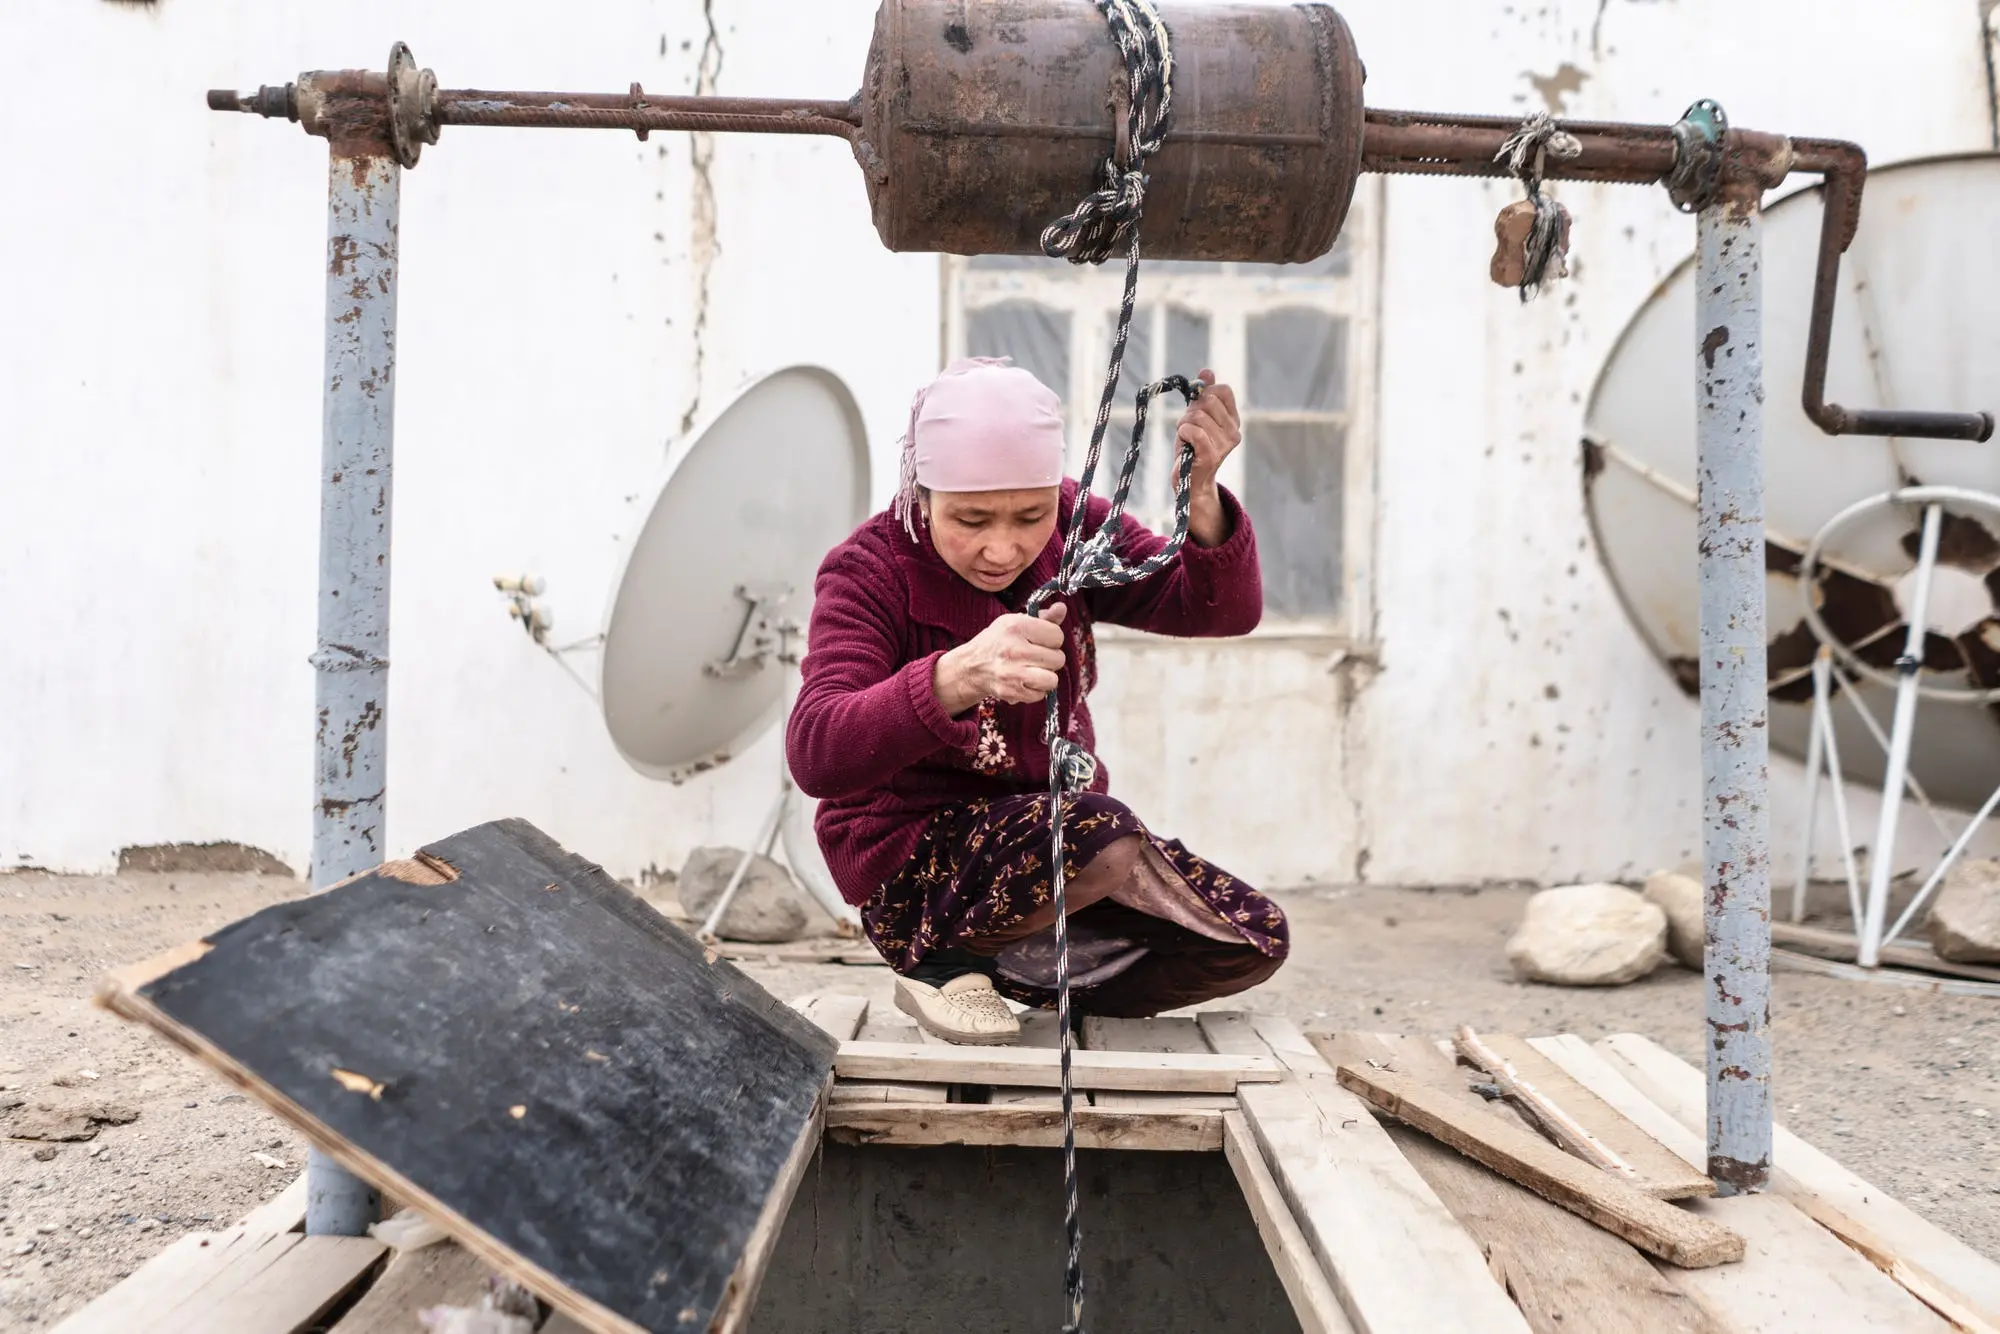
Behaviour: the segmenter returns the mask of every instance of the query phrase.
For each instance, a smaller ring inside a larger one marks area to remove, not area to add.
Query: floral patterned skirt
[[[1002,936],[1051,902],[1049,796],[1030,793],[947,808],[934,815],[909,862],[860,909],[865,933],[889,966],[906,973],[934,953]],[[1187,959],[1180,979],[1154,978],[1157,997],[1182,1005],[1221,984],[1223,975],[1266,977],[1289,952],[1288,926],[1281,908],[1254,888],[1186,850],[1178,840],[1156,839],[1126,805],[1106,795],[1086,792],[1066,798],[1065,877],[1071,880],[1111,843],[1135,833],[1146,837],[1199,899],[1242,938],[1241,946],[1221,946],[1167,922],[1139,920],[1140,915],[1110,902],[1081,910],[1072,920],[1081,923],[1085,914],[1102,914],[1122,935]],[[1001,978],[995,980],[1003,992],[1028,1005],[1052,1005],[1052,992]]]

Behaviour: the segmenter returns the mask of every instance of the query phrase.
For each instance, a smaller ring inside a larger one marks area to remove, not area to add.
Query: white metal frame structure
[[[1954,837],[1932,801],[1908,770],[1919,700],[1979,706],[2000,702],[2000,691],[1926,685],[1920,675],[1942,521],[1947,503],[2000,515],[2000,496],[1959,487],[1914,485],[1868,497],[1834,515],[1815,535],[1800,564],[1805,619],[1821,646],[1813,665],[1813,707],[1807,766],[1807,812],[1791,907],[1792,921],[1803,919],[1818,817],[1819,791],[1823,777],[1831,790],[1860,967],[1877,968],[1883,948],[1894,944],[1924,908],[1971,841],[2000,804],[2000,785]],[[1868,663],[1828,627],[1811,592],[1827,544],[1843,527],[1876,510],[1922,505],[1923,518],[1904,646],[1893,673]],[[1867,704],[1851,691],[1842,692],[1887,756],[1880,813],[1869,855],[1868,883],[1864,897],[1856,864],[1833,716],[1833,673],[1836,660],[1845,673],[1865,677],[1895,689],[1895,708],[1886,734]],[[1885,925],[1898,829],[1906,792],[1917,799],[1950,844],[1918,892],[1891,926]]]

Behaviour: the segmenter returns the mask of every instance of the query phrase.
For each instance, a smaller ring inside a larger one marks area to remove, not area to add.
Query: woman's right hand
[[[1064,666],[1062,625],[1067,607],[1059,602],[1036,615],[1010,614],[995,620],[969,642],[941,655],[934,670],[934,691],[946,715],[957,716],[989,696],[1011,705],[1036,701],[1057,687],[1057,674]]]

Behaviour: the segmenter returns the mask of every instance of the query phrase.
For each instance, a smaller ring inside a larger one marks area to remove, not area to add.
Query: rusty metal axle
[[[971,56],[1027,32],[1045,43],[1101,40],[1087,28],[1056,31],[1035,0],[998,0],[978,11],[983,30],[957,29],[948,54],[906,50],[914,16],[935,0],[894,0],[882,9],[864,91],[845,101],[645,94],[635,83],[626,94],[442,90],[398,42],[386,71],[320,71],[249,94],[211,90],[210,108],[290,119],[347,154],[389,153],[409,167],[447,125],[686,131],[826,135],[850,142],[866,177],[878,228],[890,249],[1028,254],[1049,210],[1025,205],[1069,196],[1088,183],[1086,164],[1114,151],[1110,96],[1100,114],[1077,115],[1093,98],[1022,119],[995,112],[968,114],[961,102]],[[1330,248],[1360,172],[1497,177],[1508,173],[1495,155],[1519,124],[1514,118],[1359,108],[1360,75],[1345,26],[1326,5],[1295,6],[1313,41],[1286,43],[1271,18],[1252,31],[1240,9],[1224,23],[1206,6],[1173,15],[1181,31],[1246,41],[1261,60],[1283,59],[1285,47],[1314,49],[1285,84],[1294,114],[1252,125],[1227,88],[1210,94],[1209,123],[1180,127],[1156,166],[1152,201],[1167,220],[1150,234],[1161,257],[1300,262]],[[1561,126],[1583,146],[1578,157],[1546,163],[1547,179],[1648,185],[1666,182],[1684,208],[1718,192],[1757,197],[1796,171],[1823,177],[1823,220],[1801,398],[1806,415],[1827,432],[1985,441],[1994,433],[1992,414],[1843,408],[1825,400],[1825,385],[1840,262],[1857,229],[1868,161],[1859,145],[1721,127],[1706,155],[1674,126],[1570,121]],[[1207,194],[1229,219],[1202,218],[1192,185],[1198,175]],[[913,86],[946,114],[908,105]],[[1105,47],[1105,87],[1114,86],[1115,61]],[[1012,182],[1005,200],[986,187]],[[1350,119],[1359,143],[1345,144]]]

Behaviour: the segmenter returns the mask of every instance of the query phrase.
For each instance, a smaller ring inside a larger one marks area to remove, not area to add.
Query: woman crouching
[[[1179,557],[1142,582],[1065,597],[1033,617],[1020,610],[1055,573],[1078,484],[1063,477],[1064,436],[1057,397],[1026,371],[997,360],[956,361],[916,398],[903,448],[903,485],[891,510],[872,517],[825,558],[818,575],[801,689],[787,729],[787,757],[799,787],[820,799],[816,835],[844,898],[859,907],[868,938],[897,975],[897,1005],[935,1036],[962,1044],[1011,1042],[1020,1026],[1002,996],[1036,1007],[1056,1003],[1045,694],[1057,690],[1072,743],[1095,748],[1087,697],[1095,682],[1094,622],[1183,637],[1242,635],[1259,622],[1263,596],[1252,526],[1236,499],[1216,483],[1217,470],[1241,439],[1232,391],[1203,371],[1204,391],[1179,420],[1178,439],[1194,448],[1189,535]],[[1136,1018],[1243,991],[1273,975],[1288,952],[1287,920],[1273,901],[1169,839],[1158,838],[1109,789],[1101,764],[1089,789],[1066,799],[1064,849],[1073,1011]],[[1163,548],[1165,540],[1124,517],[1115,546],[1128,566]],[[1088,496],[1086,532],[1105,521],[1108,502]]]

